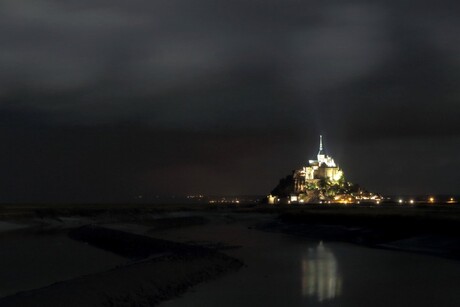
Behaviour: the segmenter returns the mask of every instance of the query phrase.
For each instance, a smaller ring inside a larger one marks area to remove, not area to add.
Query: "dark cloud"
[[[22,200],[103,201],[126,200],[140,193],[267,193],[281,176],[305,162],[316,150],[316,137],[320,132],[326,135],[331,154],[335,155],[352,179],[375,190],[390,193],[414,192],[455,193],[459,182],[453,170],[460,164],[456,151],[460,150],[459,100],[460,52],[458,4],[454,1],[422,2],[362,0],[344,2],[228,0],[224,1],[112,1],[5,0],[0,5],[0,136],[6,149],[1,153],[4,177],[0,195],[7,201]]]

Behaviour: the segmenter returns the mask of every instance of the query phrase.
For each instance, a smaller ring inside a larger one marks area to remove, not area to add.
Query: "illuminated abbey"
[[[346,180],[343,172],[336,163],[332,157],[327,155],[324,149],[322,135],[320,139],[319,149],[316,160],[309,160],[308,165],[293,171],[291,175],[281,179],[279,183],[267,197],[268,204],[315,203],[342,203],[346,204],[353,203],[370,202],[379,204],[382,199],[380,195],[369,192],[361,187]]]
[[[312,186],[316,186],[320,180],[327,180],[333,183],[338,182],[343,176],[343,172],[336,164],[334,160],[331,156],[326,155],[324,150],[322,136],[320,136],[320,140],[319,149],[317,156],[317,160],[309,160],[309,165],[302,168],[294,171],[293,177],[294,181],[294,193],[305,193]]]

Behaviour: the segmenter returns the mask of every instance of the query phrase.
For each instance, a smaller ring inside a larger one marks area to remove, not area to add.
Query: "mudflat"
[[[457,207],[379,208],[322,206],[294,207],[187,205],[100,205],[96,206],[68,205],[64,206],[22,206],[0,209],[2,215],[0,241],[7,250],[0,251],[0,273],[7,282],[0,286],[0,306],[168,306],[249,306],[312,305],[368,306],[371,301],[374,306],[407,306],[410,302],[422,306],[455,306],[460,299],[456,281],[460,271],[457,253],[460,240],[453,228],[459,216]]]

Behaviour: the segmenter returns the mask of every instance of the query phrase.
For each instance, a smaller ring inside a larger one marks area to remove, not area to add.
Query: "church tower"
[[[323,146],[322,134],[321,136],[320,134],[320,142],[319,151],[317,157],[317,159],[320,166],[323,162],[325,162],[326,158],[325,152]]]

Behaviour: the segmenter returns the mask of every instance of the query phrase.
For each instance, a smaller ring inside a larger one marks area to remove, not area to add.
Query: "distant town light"
[[[429,200],[430,203],[434,203],[434,197],[430,197]]]
[[[410,201],[410,204],[414,204],[414,200],[412,198]]]
[[[403,203],[403,199],[399,199],[398,203],[399,202],[401,205]]]

